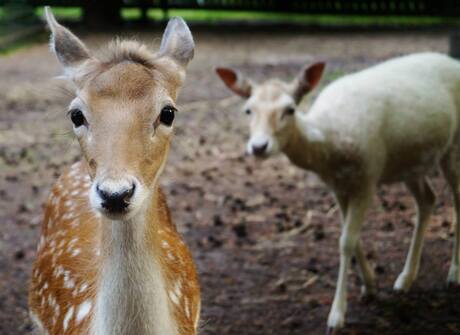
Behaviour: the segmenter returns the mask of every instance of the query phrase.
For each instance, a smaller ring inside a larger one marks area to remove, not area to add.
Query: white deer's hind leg
[[[410,247],[403,270],[398,277],[394,285],[394,289],[400,291],[408,291],[415,280],[417,276],[420,263],[421,253],[423,245],[424,236],[429,219],[435,203],[435,196],[426,178],[425,178],[414,181],[406,182],[407,187],[415,198],[417,210],[417,214],[416,223],[412,238]]]
[[[362,291],[362,296],[367,296],[375,294],[376,289],[375,286],[375,276],[374,272],[370,266],[368,261],[363,250],[360,238],[357,242],[355,253],[356,260],[358,264],[361,277],[363,282]],[[341,212],[341,217],[343,223],[347,215],[348,203],[347,197],[342,195],[336,194],[336,199],[339,205]]]
[[[459,184],[460,178],[458,174],[460,173],[459,169],[460,167],[459,160],[457,159],[455,154],[451,153],[440,163],[445,177],[453,196],[454,207],[455,211],[455,237],[454,241],[452,258],[447,280],[448,284],[460,284],[459,264],[460,254],[459,256],[460,240],[460,231],[459,227],[460,219],[460,199]]]
[[[371,296],[376,293],[375,280],[375,276],[374,272],[370,266],[368,261],[362,248],[361,240],[358,240],[355,252],[355,256],[360,270],[360,274],[364,285],[362,287],[362,296]]]
[[[366,192],[351,196],[348,203],[347,212],[340,240],[340,264],[336,290],[331,310],[328,319],[328,327],[331,329],[337,329],[343,327],[347,305],[347,274],[351,258],[355,252],[358,244],[361,227],[365,217],[366,212],[372,200],[372,192],[366,190]]]
[[[448,284],[460,284],[459,263],[460,254],[459,256],[460,238],[460,231],[459,227],[460,217],[460,197],[458,189],[458,184],[455,189],[452,189],[453,196],[454,200],[455,214],[455,236],[453,248],[453,252],[447,280]]]

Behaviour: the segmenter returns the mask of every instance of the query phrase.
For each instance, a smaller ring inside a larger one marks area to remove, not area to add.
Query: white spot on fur
[[[88,285],[87,283],[83,283],[80,288],[79,291],[79,293],[81,293],[87,290],[88,286]]]
[[[67,331],[66,330],[68,327],[70,321],[73,315],[74,309],[74,308],[72,305],[67,312],[64,318],[63,323],[63,331]]]
[[[180,299],[181,295],[181,292],[182,284],[179,280],[175,285],[174,290],[175,295]]]
[[[78,311],[76,317],[76,322],[78,323],[80,322],[88,315],[91,308],[92,304],[90,300],[87,300],[84,302],[79,306]]]
[[[184,299],[184,306],[186,317],[190,319],[191,315],[190,312],[190,308],[188,303],[188,299],[186,296]]]
[[[174,304],[179,305],[179,299],[175,293],[174,291],[170,291],[169,294],[169,296],[171,300]]]
[[[74,257],[80,254],[81,253],[81,249],[77,248],[73,250],[71,254],[72,257]]]

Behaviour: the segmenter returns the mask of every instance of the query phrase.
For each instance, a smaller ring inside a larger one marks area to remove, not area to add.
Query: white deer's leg
[[[460,245],[460,231],[459,227],[460,217],[460,197],[458,188],[458,184],[455,189],[452,189],[453,196],[454,200],[455,212],[455,236],[453,248],[453,252],[447,280],[448,284],[460,284],[459,263],[460,254],[459,256],[460,249],[459,251]]]
[[[394,289],[400,291],[405,291],[409,290],[412,284],[416,279],[418,272],[425,233],[428,222],[435,203],[435,196],[429,184],[425,178],[405,183],[410,191],[416,200],[417,214],[416,223],[412,238],[410,247],[403,270],[398,277],[394,285]]]
[[[362,291],[363,296],[372,295],[375,293],[375,276],[374,272],[370,266],[368,261],[363,250],[361,241],[362,240],[358,239],[355,252],[355,256],[358,264],[361,277],[363,282]],[[342,222],[344,222],[347,215],[348,201],[347,197],[342,195],[336,194],[336,199],[339,205],[341,213]]]
[[[375,276],[374,272],[370,266],[368,261],[362,248],[361,240],[358,240],[356,246],[355,255],[357,262],[359,266],[361,277],[363,281],[362,294],[364,296],[371,296],[375,293],[376,289],[375,284]]]
[[[460,284],[459,264],[460,240],[460,231],[459,227],[460,217],[460,201],[459,182],[460,178],[458,175],[460,166],[455,158],[455,155],[451,154],[444,159],[441,165],[445,177],[453,196],[454,207],[455,211],[455,234],[451,264],[449,269],[447,281],[449,285],[454,284]]]
[[[340,239],[340,264],[336,290],[331,310],[328,319],[328,328],[335,329],[341,328],[344,324],[345,315],[347,306],[347,274],[351,258],[355,252],[359,239],[359,235],[366,211],[370,204],[373,192],[367,191],[358,195],[350,196],[347,208],[347,212]]]

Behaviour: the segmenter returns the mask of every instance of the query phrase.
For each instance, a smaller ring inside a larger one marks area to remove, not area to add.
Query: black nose
[[[113,192],[106,191],[102,189],[97,185],[96,189],[102,201],[101,205],[105,209],[111,212],[117,213],[122,212],[129,206],[130,202],[135,190],[135,184],[133,184],[131,188],[122,190],[121,191]]]
[[[252,146],[253,154],[257,156],[261,156],[265,154],[268,146],[268,142],[265,143],[261,145],[254,145]]]

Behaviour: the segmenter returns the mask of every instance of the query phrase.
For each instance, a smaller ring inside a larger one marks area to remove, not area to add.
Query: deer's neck
[[[134,218],[125,222],[103,222],[102,243],[102,264],[100,270],[99,286],[93,323],[93,334],[102,335],[124,335],[128,334],[147,335],[177,335],[178,331],[173,315],[169,307],[165,282],[158,254],[156,230],[158,223],[157,198],[156,194],[150,203],[150,207]]]
[[[287,143],[283,150],[290,160],[299,167],[317,172],[321,171],[330,153],[330,149],[325,132],[308,120],[308,117],[304,115],[296,115],[295,119],[295,123]]]

